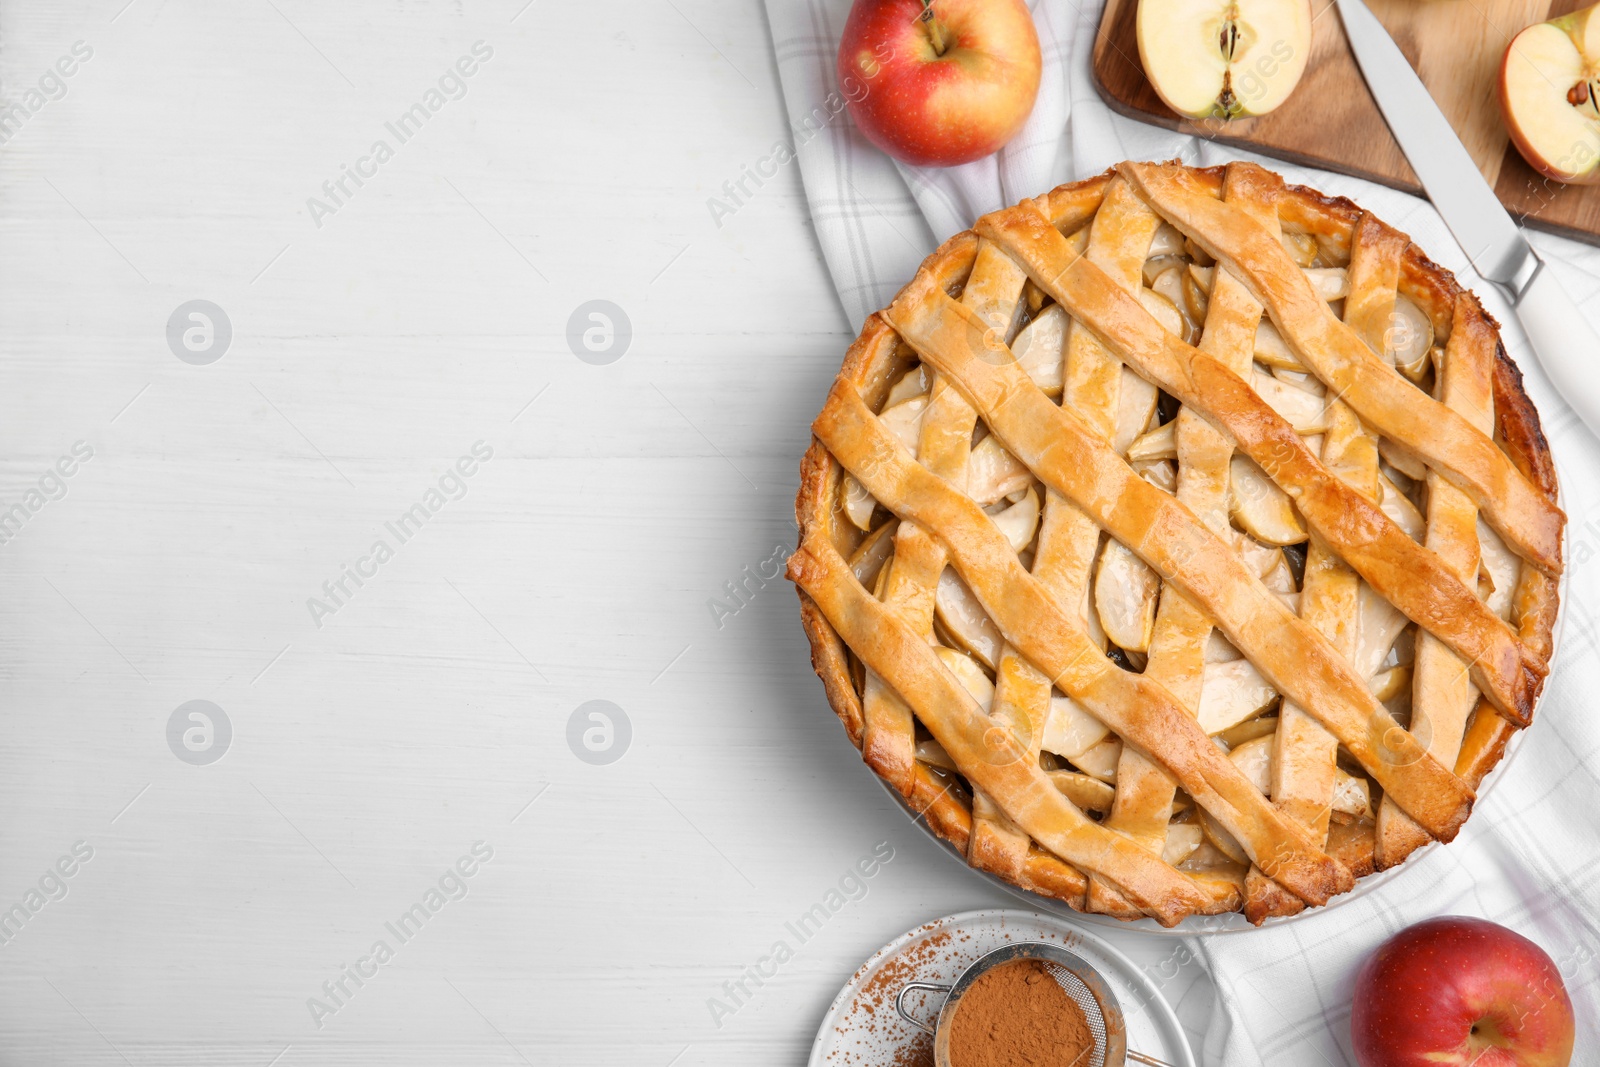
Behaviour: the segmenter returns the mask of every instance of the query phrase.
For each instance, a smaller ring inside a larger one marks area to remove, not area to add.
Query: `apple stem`
[[[947,44],[944,27],[935,16],[931,0],[922,0],[923,9],[918,19],[924,26],[936,56],[942,56],[947,48]]]

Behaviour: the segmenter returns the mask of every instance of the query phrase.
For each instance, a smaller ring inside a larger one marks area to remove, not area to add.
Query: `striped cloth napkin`
[[[1600,446],[1554,393],[1532,357],[1509,306],[1492,287],[1478,279],[1429,203],[1370,183],[1262,159],[1289,180],[1350,197],[1402,230],[1476,291],[1503,326],[1506,345],[1522,367],[1556,454],[1570,526],[1564,627],[1557,662],[1535,722],[1455,843],[1419,854],[1388,884],[1329,912],[1313,914],[1277,928],[1197,939],[1190,946],[1215,985],[1214,1009],[1203,1038],[1202,1063],[1219,1065],[1350,1064],[1349,1015],[1354,971],[1376,945],[1401,928],[1436,914],[1471,914],[1501,922],[1540,943],[1559,962],[1578,1013],[1578,1062],[1594,1062],[1600,1036],[1600,748],[1600,715],[1583,702],[1600,691],[1592,606],[1600,593]],[[996,156],[953,169],[902,167],[876,150],[852,127],[835,74],[835,54],[851,0],[767,0],[767,13],[796,155],[821,248],[851,328],[888,302],[937,244],[982,214],[1128,159],[1181,159],[1193,165],[1214,165],[1245,156],[1232,149],[1121,118],[1104,106],[1091,81],[1090,56],[1100,5],[1037,0],[1032,5],[1043,49],[1043,82],[1036,107],[1021,135]],[[1600,249],[1536,234],[1533,241],[1592,320],[1600,323]]]

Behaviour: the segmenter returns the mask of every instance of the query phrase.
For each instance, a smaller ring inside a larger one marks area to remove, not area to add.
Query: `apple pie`
[[[1478,785],[1531,718],[1549,666],[1565,525],[1550,451],[1517,369],[1480,302],[1401,234],[1346,199],[1327,197],[1246,162],[1214,169],[1134,162],[984,217],[933,253],[889,307],[866,320],[814,424],[796,505],[802,539],[788,566],[825,693],[867,764],[975,867],[1081,910],[1175,925],[1188,916],[1240,911],[1255,924],[1322,904],[1433,840],[1450,841],[1469,815]]]

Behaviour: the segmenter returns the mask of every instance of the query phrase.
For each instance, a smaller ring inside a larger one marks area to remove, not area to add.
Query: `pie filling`
[[[1345,201],[1327,201],[1248,163],[1209,173],[1171,165],[1125,164],[1114,173],[989,216],[936,254],[889,308],[870,320],[815,425],[820,476],[801,487],[802,544],[789,571],[819,613],[811,637],[842,644],[829,694],[870,764],[980,867],[1084,909],[1173,924],[1190,914],[1242,910],[1254,923],[1317,905],[1431,840],[1452,838],[1514,726],[1527,724],[1545,672],[1563,528],[1544,442],[1491,318],[1403,236]]]

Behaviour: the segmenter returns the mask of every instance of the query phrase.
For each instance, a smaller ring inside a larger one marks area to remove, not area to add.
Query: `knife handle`
[[[1542,264],[1515,305],[1516,313],[1528,337],[1531,347],[1558,394],[1594,433],[1600,436],[1600,339],[1547,264]]]

